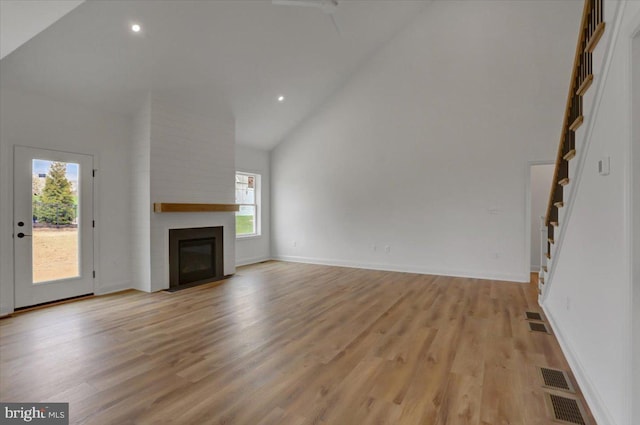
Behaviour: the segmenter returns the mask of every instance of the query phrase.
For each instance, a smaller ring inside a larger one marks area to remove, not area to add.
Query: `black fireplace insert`
[[[170,291],[210,282],[224,278],[223,261],[223,226],[213,227],[178,229],[169,229],[169,238]]]

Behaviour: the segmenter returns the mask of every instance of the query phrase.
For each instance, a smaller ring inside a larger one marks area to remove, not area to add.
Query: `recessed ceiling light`
[[[140,32],[141,30],[141,26],[138,24],[134,24],[131,26],[131,30],[136,33]]]
[[[281,95],[277,98],[278,102],[283,103],[285,101],[285,97],[282,95]]]

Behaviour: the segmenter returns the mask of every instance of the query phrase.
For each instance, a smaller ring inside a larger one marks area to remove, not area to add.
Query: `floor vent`
[[[549,334],[550,333],[545,324],[543,323],[529,322],[529,327],[531,331],[536,332],[541,332]]]
[[[578,400],[557,395],[548,393],[545,393],[545,397],[549,409],[555,421],[562,423],[569,424],[588,425],[584,418],[585,418],[584,410]]]
[[[540,371],[543,382],[543,386],[547,388],[561,390],[570,392],[575,394],[575,390],[566,372],[559,370],[552,369],[541,367]]]
[[[543,319],[541,314],[537,312],[531,312],[527,311],[526,313],[525,311],[526,319],[529,320],[535,320],[542,321]]]

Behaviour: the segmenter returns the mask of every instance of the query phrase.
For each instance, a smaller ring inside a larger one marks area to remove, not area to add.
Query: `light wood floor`
[[[132,291],[36,310],[0,320],[0,398],[4,401],[70,402],[71,424],[337,424],[457,424],[550,424],[536,365],[569,370],[554,336],[529,332],[523,312],[539,310],[534,285],[274,262],[241,268],[232,279],[175,293],[146,294]]]

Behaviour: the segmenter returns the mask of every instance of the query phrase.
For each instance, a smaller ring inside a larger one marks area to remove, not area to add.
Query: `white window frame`
[[[255,233],[242,235],[236,234],[236,239],[246,239],[257,238],[261,237],[261,190],[262,192],[261,183],[261,174],[256,172],[248,171],[242,171],[236,170],[235,175],[241,175],[254,177],[255,193],[255,204],[236,204],[242,206],[253,206],[255,209]],[[234,177],[234,191],[235,189],[235,176]],[[236,221],[237,219],[237,213],[236,215]]]

